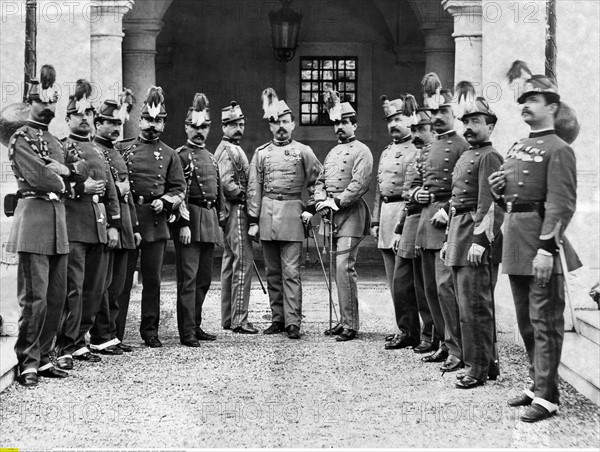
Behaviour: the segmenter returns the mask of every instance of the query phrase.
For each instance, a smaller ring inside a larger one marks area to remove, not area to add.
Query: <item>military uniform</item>
[[[224,136],[215,153],[215,157],[219,165],[220,174],[224,197],[224,208],[227,219],[224,230],[224,249],[221,272],[221,310],[222,327],[234,329],[248,325],[248,312],[253,266],[253,255],[252,244],[248,234],[248,221],[246,209],[246,201],[249,172],[249,162],[245,153],[238,143]],[[237,115],[234,108],[229,107],[232,111],[223,111],[223,123],[243,119],[240,109]]]
[[[219,213],[222,207],[222,191],[220,186],[218,166],[214,157],[204,146],[195,144],[188,140],[186,144],[177,150],[183,168],[187,183],[186,199],[180,208],[182,214],[175,226],[173,236],[177,258],[177,318],[180,338],[195,337],[202,324],[202,306],[211,283],[213,262],[214,246],[223,243],[219,226]],[[183,245],[179,239],[179,228],[189,226],[191,233],[191,242]]]
[[[434,324],[440,339],[444,334],[444,341],[441,347],[457,358],[462,359],[462,355],[460,343],[460,328],[458,312],[453,286],[451,270],[444,265],[439,256],[445,237],[445,228],[434,227],[429,220],[441,209],[448,212],[451,193],[452,171],[457,160],[469,147],[468,143],[453,130],[438,135],[436,139],[429,148],[427,158],[423,166],[422,188],[428,192],[430,197],[430,202],[423,205],[415,242],[416,246],[421,247],[422,270],[425,293]],[[412,189],[420,182],[414,180]]]
[[[563,312],[565,307],[564,290],[564,280],[558,254],[558,247],[561,242],[567,259],[567,269],[571,271],[581,266],[578,258],[564,234],[575,210],[576,202],[576,162],[573,150],[551,130],[531,132],[528,137],[517,142],[508,152],[503,168],[506,175],[506,187],[499,204],[506,209],[502,265],[503,273],[508,273],[515,304],[518,324],[531,365],[529,374],[534,383],[530,389],[534,402],[559,404],[558,369],[562,347],[564,324]],[[544,287],[537,286],[532,275],[532,265],[539,248],[545,250],[554,256],[554,269],[549,283]]]
[[[122,293],[126,278],[128,257],[136,248],[134,233],[139,231],[139,225],[132,195],[126,191],[122,192],[117,188],[121,217],[121,225],[117,247],[111,252],[102,304],[93,327],[90,332],[90,349],[95,350],[105,350],[111,346],[120,344],[124,335],[117,332],[117,318],[122,308],[126,311],[122,314],[126,319],[127,307],[119,307],[118,296]],[[127,167],[121,155],[110,140],[97,136],[93,140],[103,151],[112,174],[116,182],[129,184],[128,172]],[[111,118],[112,111],[118,108],[117,104],[107,100],[99,113],[103,117]]]
[[[373,159],[370,149],[363,143],[352,137],[339,143],[327,154],[315,193],[315,202],[323,201],[332,197],[339,209],[333,214],[334,230],[334,246],[336,254],[336,267],[335,278],[341,315],[340,323],[343,328],[356,332],[359,328],[359,312],[357,290],[357,277],[355,266],[359,245],[369,229],[370,217],[368,206],[362,197],[369,189],[373,165]]]
[[[9,146],[9,154],[19,190],[20,197],[6,248],[8,253],[18,253],[18,299],[22,310],[19,322],[19,332],[15,346],[20,374],[34,373],[53,368],[49,356],[59,325],[67,291],[67,269],[69,246],[64,200],[71,192],[69,181],[82,182],[87,176],[86,165],[73,158],[66,159],[61,143],[49,133],[47,125],[30,120],[12,136]],[[67,180],[46,166],[50,159],[64,165],[70,161],[71,177]]]
[[[305,208],[302,199],[302,191],[305,184],[309,193],[308,208],[314,208],[314,196],[315,185],[322,167],[311,148],[294,140],[282,142],[272,141],[261,146],[255,152],[250,167],[247,207],[249,223],[259,224],[259,233],[265,262],[270,304],[272,312],[272,321],[285,325],[286,328],[292,325],[300,328],[302,313],[302,298],[300,274],[300,259],[302,242],[305,236],[301,215]]]
[[[410,187],[414,184],[420,184],[422,180],[422,167],[427,158],[429,150],[429,145],[425,145],[422,149],[418,150],[408,167],[403,188],[403,196],[405,200],[405,206],[394,231],[400,235],[397,254],[402,260],[411,260],[411,268],[405,267],[404,278],[399,278],[398,283],[407,286],[413,285],[417,303],[418,312],[421,319],[420,332],[420,339],[424,346],[436,347],[439,341],[438,335],[435,331],[432,316],[428,306],[424,290],[421,255],[416,253],[415,247],[417,230],[420,221],[422,206],[410,198],[411,191]]]
[[[70,248],[67,280],[68,290],[61,328],[57,337],[56,345],[59,359],[80,356],[90,352],[85,343],[85,336],[92,327],[101,303],[105,287],[105,281],[109,263],[109,252],[107,248],[107,228],[112,227],[119,229],[121,225],[121,216],[118,198],[112,175],[102,149],[88,138],[71,133],[65,142],[66,152],[86,162],[93,180],[105,182],[105,192],[101,195],[85,194],[83,184],[75,187],[76,196],[66,201],[66,215]]]
[[[451,213],[449,221],[445,264],[451,267],[454,288],[459,310],[461,339],[465,374],[481,382],[487,381],[489,367],[493,357],[494,324],[493,303],[493,289],[491,253],[491,244],[496,242],[502,221],[502,213],[494,205],[488,181],[488,177],[502,166],[502,157],[493,147],[491,142],[474,145],[460,156],[453,171],[452,184]],[[466,258],[473,243],[485,248],[480,265],[473,267]]]
[[[417,148],[413,143],[408,125],[416,122],[416,101],[410,103],[409,98],[414,99],[410,94],[401,98],[390,101],[384,96],[384,111],[387,120],[401,121],[409,132],[406,136],[394,140],[382,153],[379,161],[378,180],[371,226],[378,226],[378,246],[382,251],[386,273],[394,307],[396,324],[400,332],[399,335],[388,336],[386,340],[391,339],[386,345],[386,349],[402,348],[406,346],[419,344],[419,323],[416,294],[412,269],[412,262],[397,255],[394,246],[396,235],[396,226],[404,212],[405,206],[403,195],[403,187],[407,170],[417,153]]]

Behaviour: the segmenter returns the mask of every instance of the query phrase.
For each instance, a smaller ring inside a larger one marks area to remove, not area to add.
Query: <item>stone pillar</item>
[[[138,130],[138,124],[142,105],[148,89],[156,83],[156,70],[155,66],[156,48],[156,40],[162,28],[163,22],[157,19],[126,19],[124,23],[125,38],[123,44],[123,56],[124,86],[134,91],[137,101],[130,115],[130,120],[126,123],[124,137],[135,137]]]
[[[425,37],[425,46],[424,50],[425,56],[425,73],[433,72],[437,73],[442,83],[443,87],[453,89],[454,85],[455,44],[452,38],[452,23],[446,22],[422,22],[421,29]]]
[[[452,35],[455,40],[455,82],[457,83],[463,80],[471,81],[474,85],[479,96],[482,91],[482,9],[481,0],[442,0],[442,6],[454,17],[454,32]]]
[[[90,30],[91,52],[90,78],[93,85],[99,92],[94,92],[95,102],[100,102],[107,98],[117,100],[122,88],[122,54],[123,26],[123,17],[133,6],[133,0],[102,0],[94,2],[91,8]]]

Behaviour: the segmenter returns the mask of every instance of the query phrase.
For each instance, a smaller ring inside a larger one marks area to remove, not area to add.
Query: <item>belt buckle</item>
[[[207,209],[211,209],[213,204],[212,201],[208,201],[206,202],[207,208]]]
[[[92,197],[92,202],[96,204],[98,204],[99,200],[99,196],[96,194],[95,193]]]
[[[509,201],[509,202],[506,203],[506,209],[507,213],[511,213],[511,211],[512,213],[513,203]]]
[[[128,199],[129,195],[127,194],[123,196],[123,199],[125,203],[128,203]]]
[[[55,200],[58,201],[59,199],[58,195],[57,194],[53,192],[49,192],[48,194],[48,198],[51,200]]]
[[[144,203],[144,198],[143,196],[139,196],[137,202],[137,203],[141,205],[142,204]]]
[[[389,202],[389,198],[386,196],[384,196],[383,199],[384,202],[387,203]]]

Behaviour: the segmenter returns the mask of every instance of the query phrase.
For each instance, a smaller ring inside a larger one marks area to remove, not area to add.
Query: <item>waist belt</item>
[[[389,203],[400,202],[404,200],[403,196],[401,195],[393,195],[389,196],[384,196],[380,199],[382,199],[384,203]]]
[[[24,199],[29,199],[34,198],[41,199],[49,201],[59,201],[66,198],[68,195],[59,193],[51,192],[42,192],[34,190],[19,190],[17,193],[18,197]]]
[[[278,200],[301,200],[302,198],[302,194],[300,193],[278,194],[272,193],[266,193],[263,195],[271,199]]]
[[[437,202],[442,202],[447,201],[451,198],[451,194],[449,193],[440,193],[436,194],[432,193],[431,195],[430,193],[430,203]]]
[[[411,216],[413,215],[420,214],[422,210],[422,205],[416,204],[408,204],[405,209],[407,216]]]
[[[78,197],[74,199],[77,201],[82,202],[91,202],[97,204],[101,202],[104,200],[103,196],[96,194],[90,195],[92,194],[83,194]]]
[[[215,207],[216,207],[216,201],[210,201],[191,198],[188,199],[188,204],[191,204],[202,208],[209,209],[209,210]]]
[[[142,195],[138,195],[140,196],[134,196],[134,202],[137,204],[149,204],[153,202],[154,200],[159,199],[161,198],[159,197],[145,197]]]
[[[470,206],[460,206],[452,207],[451,209],[452,215],[462,215],[467,213],[474,212],[477,210],[477,205],[474,205]]]
[[[517,204],[512,202],[506,202],[500,205],[505,209],[507,213],[537,212],[543,219],[545,212],[544,202],[524,203]]]

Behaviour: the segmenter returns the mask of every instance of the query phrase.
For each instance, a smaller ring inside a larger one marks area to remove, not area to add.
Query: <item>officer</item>
[[[272,313],[272,323],[262,334],[275,334],[286,331],[289,339],[299,339],[302,313],[302,291],[300,275],[300,261],[302,242],[305,236],[303,222],[309,222],[314,212],[314,191],[322,166],[311,148],[292,139],[292,134],[295,127],[295,119],[290,109],[284,100],[279,100],[273,88],[268,88],[263,91],[263,100],[264,118],[268,120],[273,140],[257,148],[250,166],[247,205],[250,237],[255,240],[260,238],[265,262],[270,304]],[[302,201],[302,190],[306,186],[309,196],[306,208]]]
[[[246,201],[249,171],[249,161],[239,143],[244,134],[245,126],[245,118],[239,105],[234,100],[230,105],[222,110],[222,125],[223,137],[214,155],[218,163],[224,198],[224,208],[227,219],[224,230],[224,248],[221,272],[221,303],[222,323],[223,329],[230,329],[234,332],[244,334],[257,334],[258,330],[248,321],[248,310],[253,267],[253,254],[252,245],[248,232],[248,222],[246,208]]]
[[[315,194],[317,212],[326,219],[333,210],[333,245],[335,250],[336,264],[335,278],[341,319],[339,324],[325,331],[325,335],[337,335],[336,340],[340,342],[355,339],[359,326],[359,310],[357,292],[357,276],[355,265],[359,246],[365,235],[369,233],[370,219],[369,208],[362,197],[369,189],[373,164],[373,159],[370,149],[356,138],[357,120],[356,112],[347,101],[329,109],[329,115],[334,124],[334,130],[339,142],[327,155]],[[337,93],[331,92],[333,96],[337,97]]]
[[[411,198],[410,186],[419,186],[422,182],[422,173],[423,165],[428,156],[430,146],[435,139],[435,133],[432,128],[432,118],[431,109],[421,108],[417,110],[418,123],[411,126],[412,142],[418,150],[408,166],[403,189],[403,196],[405,200],[405,207],[395,229],[394,251],[402,261],[411,260],[411,267],[404,265],[402,274],[396,283],[408,287],[413,286],[417,301],[418,311],[422,321],[420,336],[421,340],[419,344],[413,348],[413,352],[421,354],[436,351],[439,343],[435,330],[431,313],[428,306],[424,291],[420,248],[415,246],[416,236],[421,214],[422,206]]]
[[[117,193],[112,174],[102,149],[92,141],[92,128],[94,117],[94,110],[88,99],[91,92],[91,85],[86,80],[78,80],[75,93],[69,100],[66,120],[71,132],[65,142],[66,153],[87,162],[89,170],[89,178],[84,184],[75,187],[76,197],[65,201],[69,243],[69,255],[67,281],[67,297],[60,330],[56,341],[58,364],[62,369],[73,369],[73,359],[92,362],[100,361],[100,357],[91,353],[86,344],[85,337],[93,325],[102,300],[109,263],[109,250],[116,246],[121,224],[121,215]]]
[[[34,386],[38,384],[38,376],[53,378],[66,378],[69,374],[54,367],[49,357],[53,341],[56,335],[66,296],[66,281],[69,246],[64,204],[63,200],[71,191],[70,180],[81,184],[86,178],[86,164],[80,161],[67,162],[60,142],[48,132],[48,126],[54,117],[58,93],[55,83],[56,74],[53,66],[43,65],[40,80],[31,79],[27,97],[30,108],[27,124],[19,129],[12,137],[9,144],[9,156],[19,189],[19,199],[6,249],[10,253],[18,253],[18,296],[21,312],[19,323],[19,332],[15,345],[20,375],[17,380],[24,386]]]
[[[462,367],[462,355],[460,343],[460,329],[457,304],[455,298],[450,268],[445,266],[439,255],[444,242],[451,192],[451,175],[457,160],[469,147],[468,143],[455,132],[454,127],[455,116],[453,111],[451,91],[442,89],[438,76],[432,73],[426,75],[423,80],[423,87],[425,98],[425,105],[432,110],[434,128],[437,134],[436,140],[431,146],[423,170],[423,183],[412,195],[412,199],[423,205],[416,240],[416,246],[420,247],[423,270],[424,286],[428,305],[433,318],[435,328],[440,336],[445,333],[444,341],[437,353],[423,358],[424,362],[444,362],[440,369],[444,372],[455,371]]]
[[[389,101],[386,96],[382,96],[384,112],[388,129],[393,141],[382,152],[379,163],[377,188],[371,223],[371,235],[378,240],[378,246],[382,251],[386,273],[394,307],[396,323],[400,333],[386,337],[385,349],[396,349],[415,346],[419,344],[420,325],[418,315],[416,294],[412,272],[412,260],[404,259],[397,255],[394,249],[395,227],[404,209],[402,191],[408,166],[415,158],[417,149],[412,142],[411,128],[418,120],[416,115],[417,105],[413,95],[406,95],[401,98]]]
[[[503,273],[508,273],[515,305],[518,325],[531,365],[529,374],[534,384],[521,395],[507,401],[510,406],[530,406],[520,419],[525,422],[536,422],[556,414],[559,401],[558,370],[562,348],[564,328],[563,312],[565,307],[563,270],[571,271],[582,266],[564,233],[576,209],[576,159],[572,148],[555,134],[554,124],[561,105],[556,82],[543,75],[534,75],[526,84],[518,101],[522,106],[522,118],[532,128],[529,137],[520,140],[511,147],[501,170],[490,176],[491,188],[499,206],[506,210],[502,262]]]
[[[121,216],[121,227],[117,246],[111,252],[102,304],[90,333],[90,349],[103,354],[116,355],[133,351],[132,347],[123,343],[123,336],[118,334],[116,320],[123,308],[118,305],[118,297],[123,290],[127,268],[128,255],[134,251],[141,241],[141,237],[133,198],[130,194],[130,186],[127,168],[121,154],[115,149],[114,144],[120,135],[122,124],[128,119],[133,103],[133,93],[126,89],[122,94],[120,104],[112,100],[105,100],[98,109],[94,119],[96,134],[93,140],[102,150],[111,170],[117,191],[119,200]]]
[[[473,99],[468,90],[475,91],[469,83],[461,82],[464,91],[458,94],[464,127],[464,136],[471,146],[457,161],[452,176],[451,212],[447,234],[447,240],[441,253],[446,265],[451,268],[454,288],[459,310],[461,339],[465,373],[456,384],[456,388],[469,389],[485,384],[493,354],[494,319],[493,310],[493,293],[491,247],[499,233],[503,215],[499,208],[495,208],[487,178],[501,167],[503,159],[489,140],[498,118],[491,110],[487,101],[481,97]]]
[[[215,244],[221,244],[222,240],[219,225],[219,217],[223,203],[217,162],[213,155],[206,149],[205,142],[209,132],[211,123],[209,114],[208,101],[204,94],[197,92],[185,120],[185,131],[188,138],[185,144],[176,151],[180,158],[187,184],[186,198],[179,210],[180,216],[173,229],[173,238],[176,252],[177,284],[177,318],[180,341],[183,345],[190,347],[200,347],[199,340],[215,340],[217,336],[204,332],[201,327],[202,319],[202,307],[211,283],[214,248]]]
[[[164,104],[164,97],[161,87],[150,87],[142,110],[140,121],[140,134],[138,138],[118,143],[118,148],[128,168],[131,191],[136,208],[142,240],[138,253],[140,257],[140,267],[143,283],[141,306],[141,315],[140,334],[146,345],[152,348],[162,347],[162,343],[157,336],[160,316],[160,289],[162,265],[167,242],[170,237],[167,219],[183,200],[186,185],[180,160],[175,151],[160,140],[160,136],[164,130],[167,114]],[[131,288],[135,267],[129,257],[124,293],[119,297],[119,305],[127,310],[129,296],[128,289]]]

